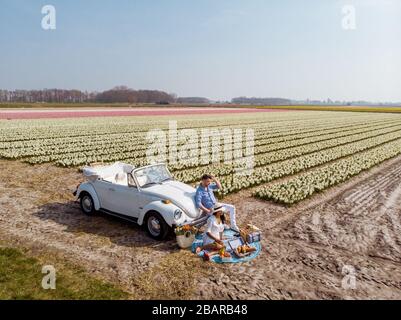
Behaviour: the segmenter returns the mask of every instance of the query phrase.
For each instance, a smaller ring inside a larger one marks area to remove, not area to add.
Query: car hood
[[[149,187],[142,190],[147,193],[158,197],[162,199],[166,199],[171,201],[176,205],[184,210],[187,215],[192,218],[197,218],[200,214],[198,210],[195,205],[195,197],[196,189],[188,185],[178,181],[170,180],[157,185],[153,185]]]

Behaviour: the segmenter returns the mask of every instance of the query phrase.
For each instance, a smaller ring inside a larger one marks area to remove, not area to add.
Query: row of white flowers
[[[225,187],[222,194],[227,194],[232,192],[266,183],[285,176],[293,175],[317,166],[352,155],[359,152],[385,144],[401,137],[401,131],[387,134],[353,143],[340,146],[301,156],[278,162],[273,163],[269,165],[255,168],[250,176],[244,176],[232,174],[222,177],[221,181]]]
[[[169,120],[174,119],[180,122],[180,128],[200,128],[206,125],[219,127],[227,125],[241,127],[254,124],[278,125],[291,123],[294,124],[317,120],[321,120],[355,118],[344,113],[340,113],[328,115],[323,112],[310,113],[302,112],[290,112],[292,113],[242,114],[221,115],[210,117],[212,116],[177,116],[173,114],[170,116],[158,116],[151,119],[143,117],[119,117],[91,118],[49,119],[0,121],[0,142],[17,141],[26,141],[46,139],[58,139],[64,137],[74,137],[100,135],[104,135],[116,133],[135,132],[141,132],[146,131],[151,128],[167,128]]]
[[[100,124],[96,121],[91,122],[84,126],[79,126],[71,125],[70,120],[66,120],[64,127],[56,126],[40,127],[41,132],[36,132],[39,128],[29,126],[18,129],[12,128],[0,129],[0,150],[19,149],[25,149],[29,148],[36,149],[44,148],[48,146],[62,148],[71,145],[78,145],[82,147],[90,147],[97,144],[112,144],[120,141],[124,139],[134,142],[141,140],[143,141],[147,131],[153,128],[165,128],[167,123],[149,122],[145,124],[134,121],[129,125],[117,123],[110,121],[107,126]],[[227,127],[232,128],[245,128],[250,127],[254,129],[258,134],[263,135],[266,131],[270,134],[269,138],[289,136],[289,130],[299,134],[301,131],[305,138],[311,132],[322,131],[327,130],[327,133],[334,129],[344,129],[351,128],[356,125],[377,123],[385,121],[394,121],[394,118],[382,118],[375,120],[368,117],[355,118],[351,117],[340,117],[316,119],[301,119],[286,121],[271,122],[262,116],[261,119],[257,119],[239,122],[226,121],[220,120],[206,126],[208,128],[223,128]],[[180,122],[180,128],[201,128],[205,126],[205,123],[191,122],[192,127],[184,120]]]
[[[289,157],[303,154],[344,143],[346,143],[376,135],[393,131],[400,127],[400,121],[396,122],[392,121],[391,123],[381,123],[377,125],[368,125],[356,126],[351,129],[345,130],[341,128],[325,134],[320,130],[306,134],[300,133],[299,129],[295,130],[288,130],[286,136],[281,136],[277,138],[270,138],[274,134],[266,133],[260,134],[256,137],[254,154],[258,155],[256,165],[260,166],[274,161],[278,161]],[[111,162],[123,160],[123,161],[137,165],[147,164],[146,152],[148,144],[141,140],[128,142],[124,139],[118,139],[115,143],[106,145],[101,143],[95,144],[90,148],[78,145],[68,145],[65,149],[61,150],[56,147],[51,148],[47,147],[38,150],[32,149],[1,151],[7,158],[15,158],[30,157],[24,160],[32,164],[47,162],[56,162],[57,165],[64,166],[76,166],[83,165],[95,162]],[[176,164],[170,164],[170,169],[174,171],[199,166],[199,162],[188,159],[188,161]],[[192,145],[185,145],[182,147],[187,153],[196,154],[199,148],[199,143]],[[232,151],[234,147],[233,144],[226,144],[223,135],[218,143],[221,150],[224,144],[225,151]],[[209,157],[210,161],[202,165],[210,164],[212,157]],[[209,154],[212,154],[213,150],[209,149]],[[217,163],[223,162],[221,158]],[[315,142],[321,142],[317,145]]]
[[[401,138],[401,116],[386,114],[371,114],[332,112],[289,112],[287,113],[267,113],[215,116],[204,116],[158,117],[153,120],[137,117],[120,118],[23,120],[13,121],[0,121],[0,158],[17,159],[33,164],[51,162],[61,166],[80,166],[96,162],[105,162],[124,161],[138,166],[148,164],[146,153],[149,143],[146,139],[146,133],[156,127],[168,131],[171,118],[178,121],[179,129],[221,129],[233,130],[237,128],[254,130],[253,167],[252,173],[247,171],[247,158],[242,159],[245,171],[238,170],[238,163],[234,163],[210,160],[200,163],[196,160],[200,152],[212,155],[214,151],[213,146],[203,151],[198,142],[189,144],[178,135],[167,141],[167,149],[172,142],[187,152],[188,156],[185,162],[169,163],[169,168],[177,179],[189,183],[197,181],[202,174],[209,172],[220,177],[224,187],[222,195],[270,182],[283,177],[294,175],[294,184],[279,184],[271,188],[265,187],[258,190],[257,197],[289,203],[298,201],[312,193],[331,185],[333,181],[344,181],[348,176],[335,172],[344,169],[342,165],[334,166],[338,163],[343,163],[344,157],[355,157],[372,155],[373,150],[383,150],[383,156],[372,156],[374,162],[393,154],[393,148]],[[315,173],[321,165],[329,166],[333,177],[344,177],[336,180],[323,178],[319,180]],[[222,148],[226,151],[234,151],[234,146],[226,143],[225,138],[230,139],[230,134],[223,133],[215,148]],[[309,173],[308,178],[296,179]],[[300,190],[293,191],[299,184]],[[192,159],[190,154],[197,154]],[[356,172],[356,168],[349,171]]]
[[[111,133],[107,135],[88,134],[93,131],[86,128],[82,135],[74,138],[69,137],[41,139],[26,140],[0,143],[0,157],[15,159],[25,158],[25,161],[34,164],[46,162],[54,162],[62,166],[77,166],[95,162],[110,162],[120,160],[126,160],[135,164],[145,164],[147,143],[142,135],[136,132],[120,133]],[[352,119],[347,121],[343,118],[332,120],[331,127],[326,123],[314,120],[302,124],[288,124],[271,128],[271,125],[265,123],[249,126],[256,132],[255,143],[255,154],[259,154],[328,139],[332,139],[344,136],[348,134],[362,132],[376,128],[397,123],[394,119],[377,120],[367,124],[367,119]],[[189,161],[189,166],[182,166],[170,169],[174,170],[183,169],[191,166]],[[198,143],[192,146],[185,145],[185,148],[200,148]],[[224,144],[224,136],[219,143]]]
[[[293,204],[302,200],[312,195],[325,189],[347,180],[363,171],[368,169],[380,163],[401,153],[401,139],[389,143],[335,162],[299,175],[290,179],[283,183],[275,184],[271,186],[258,189],[255,193],[256,196],[267,200],[271,200],[286,204]]]

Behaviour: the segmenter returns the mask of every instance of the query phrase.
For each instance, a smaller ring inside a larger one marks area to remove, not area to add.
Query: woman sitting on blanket
[[[203,236],[203,246],[196,249],[196,253],[199,254],[204,249],[204,259],[209,261],[211,256],[217,254],[221,250],[225,248],[223,241],[223,234],[224,230],[225,218],[224,214],[225,208],[220,204],[216,204],[213,210],[213,214],[209,217],[204,235]],[[224,252],[224,257],[231,257],[230,253]]]

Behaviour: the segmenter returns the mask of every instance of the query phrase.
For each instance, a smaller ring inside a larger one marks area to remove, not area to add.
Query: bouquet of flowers
[[[175,228],[174,233],[175,231],[176,236],[186,236],[188,237],[193,234],[196,234],[198,230],[196,227],[189,225],[182,225],[184,226],[179,226]]]
[[[188,225],[183,225],[185,226],[179,226],[174,229],[175,235],[176,233],[176,238],[178,245],[182,248],[187,248],[191,246],[193,241],[195,240],[195,236],[198,231],[196,227]]]

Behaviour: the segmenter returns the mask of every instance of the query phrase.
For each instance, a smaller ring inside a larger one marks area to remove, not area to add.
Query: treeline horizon
[[[135,90],[124,86],[120,86],[112,89],[100,92],[94,91],[93,92],[89,91],[57,89],[29,90],[0,90],[0,102],[41,103],[41,102],[54,103],[83,103],[87,102],[110,103],[173,103],[178,99],[174,94],[170,94],[159,90]]]
[[[28,90],[0,90],[0,103],[87,103],[149,103],[167,104],[171,103],[190,104],[207,104],[213,102],[207,98],[201,97],[179,97],[175,94],[159,90],[137,90],[129,88],[125,86],[118,86],[108,90],[99,92],[95,91],[84,91],[73,89],[56,89]]]
[[[0,90],[0,103],[120,103],[143,104],[170,104],[174,103],[181,104],[210,104],[214,102],[206,97],[179,97],[175,94],[159,90],[137,90],[129,88],[126,86],[118,86],[108,90],[99,92],[95,91],[89,91],[58,89],[26,90]],[[332,101],[329,99],[325,101],[313,100],[308,99],[304,101],[294,100],[282,98],[270,98],[248,97],[241,96],[231,99],[231,101],[218,101],[221,103],[227,103],[243,105],[275,105],[279,106],[304,104],[309,105],[358,105],[362,104],[371,105],[376,105],[379,103],[373,103],[366,101],[356,101],[352,102],[340,101]],[[378,105],[401,105],[398,103],[384,102]]]
[[[87,102],[96,103],[154,103],[165,104],[169,103],[190,104],[207,104],[213,102],[207,98],[201,97],[178,97],[173,93],[168,93],[158,90],[136,90],[123,86],[118,86],[111,89],[100,92],[92,91],[94,92],[77,90],[53,89],[31,90],[0,90],[0,102],[35,103],[83,103]],[[238,104],[260,104],[287,105],[292,103],[291,99],[275,98],[257,98],[239,97],[224,102]]]

